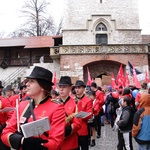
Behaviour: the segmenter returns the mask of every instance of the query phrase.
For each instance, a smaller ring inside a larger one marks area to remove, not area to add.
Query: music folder
[[[21,127],[24,137],[26,138],[34,136],[38,136],[49,130],[50,130],[50,123],[48,117],[43,118],[32,122],[31,122],[21,125]]]
[[[85,118],[89,116],[90,115],[92,114],[89,112],[88,112],[81,111],[77,113],[74,117],[79,118]]]

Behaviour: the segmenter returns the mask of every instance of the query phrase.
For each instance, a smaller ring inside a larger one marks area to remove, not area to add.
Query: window
[[[107,44],[108,42],[107,34],[96,34],[96,44]]]
[[[95,43],[98,44],[108,44],[109,42],[109,38],[108,40],[109,36],[108,38],[109,34],[109,31],[106,25],[101,21],[100,22],[99,21],[95,27],[95,32],[94,30],[95,34],[94,32],[95,39]]]
[[[102,0],[100,0],[100,3],[102,3]]]
[[[96,31],[107,31],[107,27],[102,23],[99,23],[96,27]]]

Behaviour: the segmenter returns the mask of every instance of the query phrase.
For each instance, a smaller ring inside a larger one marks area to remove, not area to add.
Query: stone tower
[[[64,0],[64,14],[63,37],[63,45],[76,45],[99,44],[140,44],[141,42],[141,30],[139,27],[138,1],[139,0],[82,0]]]

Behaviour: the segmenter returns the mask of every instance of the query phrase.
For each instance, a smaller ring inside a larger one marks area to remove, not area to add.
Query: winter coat
[[[150,142],[150,94],[147,94],[145,93],[140,95],[140,108],[135,114],[133,121],[132,135],[139,144],[149,144]]]
[[[120,119],[117,123],[118,127],[119,125],[119,130],[124,133],[125,132],[131,132],[133,123],[134,110],[133,107],[129,106],[125,106],[124,108],[123,106],[122,113]]]

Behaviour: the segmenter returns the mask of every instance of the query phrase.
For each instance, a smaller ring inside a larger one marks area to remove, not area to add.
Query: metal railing
[[[12,73],[5,79],[3,81],[3,85],[6,86],[9,84],[13,83],[13,81],[15,81],[19,76],[20,78],[21,73],[27,69],[27,67],[23,67],[22,69],[21,67],[19,68]]]

